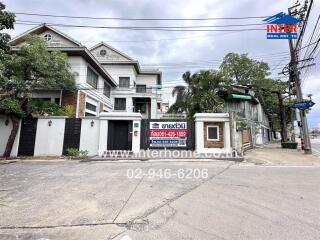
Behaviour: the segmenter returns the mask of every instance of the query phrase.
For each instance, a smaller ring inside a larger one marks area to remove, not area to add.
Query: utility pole
[[[286,126],[286,118],[285,109],[284,107],[282,93],[279,91],[275,92],[273,92],[277,94],[279,102],[280,117],[281,129],[281,134],[282,142],[287,142],[288,140],[288,138]]]
[[[299,102],[303,102],[303,95],[301,87],[300,73],[298,67],[297,45],[298,47],[299,45],[300,39],[302,39],[304,32],[305,31],[301,31],[296,47],[293,46],[293,41],[289,37],[289,44],[290,54],[291,60],[289,66],[289,72],[290,76],[289,79],[294,81],[295,85],[297,100]],[[304,142],[304,153],[306,154],[310,154],[312,153],[311,144],[308,132],[308,127],[306,115],[306,110],[300,110],[301,126],[302,131],[301,142],[302,147]],[[302,28],[304,30],[307,19],[312,6],[313,0],[311,0],[306,18],[304,25]],[[293,7],[288,9],[289,15],[292,15],[291,9],[295,7],[296,6]]]

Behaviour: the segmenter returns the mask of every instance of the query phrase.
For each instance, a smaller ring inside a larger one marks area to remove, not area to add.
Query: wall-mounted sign
[[[188,134],[187,126],[187,122],[150,122],[150,130],[149,135],[150,147],[186,147]]]

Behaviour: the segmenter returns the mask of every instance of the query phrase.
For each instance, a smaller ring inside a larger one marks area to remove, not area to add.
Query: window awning
[[[233,94],[229,94],[226,99],[230,100],[233,99],[247,100],[251,100],[252,98],[252,96],[248,95]]]

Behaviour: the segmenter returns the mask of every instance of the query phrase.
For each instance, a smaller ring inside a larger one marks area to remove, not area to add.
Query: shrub
[[[88,156],[88,150],[79,150],[76,148],[68,148],[67,151],[67,156],[71,157],[72,158],[87,158]]]
[[[294,142],[282,142],[281,144],[282,148],[291,149],[297,149],[298,143]]]
[[[47,101],[40,99],[30,99],[28,103],[28,108],[30,112],[39,115],[47,115],[60,116],[64,116],[66,115],[66,111],[57,104],[49,101]]]
[[[79,153],[79,158],[87,158],[88,156],[88,152],[89,154],[88,150],[80,150]]]
[[[67,156],[72,157],[78,157],[79,155],[79,150],[76,148],[68,148],[67,151]]]

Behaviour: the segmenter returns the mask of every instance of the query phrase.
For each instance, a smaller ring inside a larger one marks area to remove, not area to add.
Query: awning
[[[251,100],[252,98],[252,96],[248,95],[233,94],[229,94],[226,99],[230,100],[233,99],[247,100]]]

